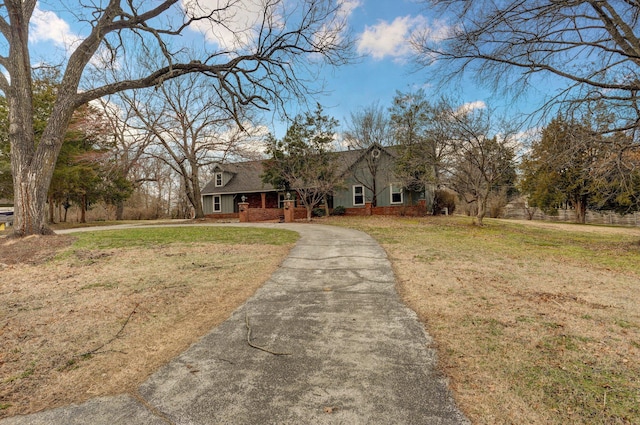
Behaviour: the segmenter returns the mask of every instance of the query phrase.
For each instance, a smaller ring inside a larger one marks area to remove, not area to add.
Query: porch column
[[[266,207],[266,193],[262,192],[261,195],[262,209],[265,209]]]

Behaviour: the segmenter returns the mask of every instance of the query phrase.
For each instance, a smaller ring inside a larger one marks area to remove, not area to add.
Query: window
[[[221,212],[222,208],[221,207],[221,196],[217,195],[214,195],[213,198],[213,211],[216,212]]]
[[[391,204],[402,204],[403,202],[403,190],[401,185],[396,183],[397,184],[391,184]]]
[[[361,185],[354,185],[353,188],[353,205],[356,206],[364,205],[365,201],[364,200],[364,187]]]
[[[223,173],[219,172],[216,172],[214,177],[215,181],[215,187],[219,187],[223,186]]]

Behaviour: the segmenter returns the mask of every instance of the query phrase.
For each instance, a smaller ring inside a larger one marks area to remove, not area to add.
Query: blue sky
[[[347,123],[350,113],[376,102],[383,107],[389,107],[397,90],[405,92],[422,88],[435,99],[440,95],[425,70],[416,70],[412,61],[408,38],[411,31],[418,28],[429,28],[433,37],[437,37],[450,23],[433,16],[432,12],[414,0],[338,0],[348,11],[348,20],[351,32],[355,38],[357,54],[360,58],[356,63],[333,69],[327,69],[323,72],[327,94],[316,99],[325,107],[325,111],[339,120],[343,126]],[[68,52],[67,47],[77,42],[83,32],[66,9],[70,5],[56,0],[41,0],[32,21],[30,39],[34,54],[32,60],[39,61],[39,55],[45,55],[48,61],[52,56],[60,59]],[[446,88],[446,94],[463,104],[486,105],[499,109],[506,105],[513,106],[511,113],[524,109],[533,109],[537,103],[532,98],[521,100],[519,104],[512,105],[510,100],[491,95],[487,90],[477,84],[470,77]],[[285,125],[276,122],[273,129],[278,137],[283,136]],[[293,115],[299,112],[294,104],[289,113]],[[248,6],[243,12],[248,16],[252,12]],[[215,0],[199,0],[207,3]],[[253,0],[243,0],[249,3]]]
[[[343,0],[352,3],[353,10],[349,17],[350,29],[356,41],[356,49],[359,59],[355,63],[324,72],[327,93],[318,99],[328,113],[338,119],[343,127],[348,124],[350,113],[377,102],[380,106],[389,107],[397,91],[406,92],[422,89],[435,100],[443,94],[461,104],[490,107],[500,113],[518,115],[522,112],[531,112],[535,107],[540,94],[522,98],[516,103],[512,100],[491,92],[473,79],[473,75],[467,75],[443,89],[438,88],[436,79],[425,70],[417,68],[412,58],[409,39],[412,30],[429,28],[434,37],[452,23],[435,16],[433,11],[426,8],[425,3],[412,0]],[[277,128],[276,133],[283,133],[282,128]]]
[[[418,70],[411,59],[411,52],[408,38],[412,30],[426,26],[438,28],[443,24],[429,14],[423,5],[411,0],[355,0],[356,5],[349,19],[350,29],[356,40],[356,47],[359,59],[356,63],[325,72],[328,94],[319,99],[328,112],[338,118],[343,126],[348,121],[350,113],[376,102],[383,107],[390,106],[396,91],[408,92],[423,89],[436,99],[439,95],[434,83],[424,70]],[[465,81],[464,85],[450,88],[449,95],[464,103],[487,102],[489,93],[470,81]]]

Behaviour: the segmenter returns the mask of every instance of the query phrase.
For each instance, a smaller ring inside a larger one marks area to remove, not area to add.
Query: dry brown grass
[[[428,331],[435,339],[443,372],[451,378],[451,387],[460,406],[475,424],[640,424],[640,278],[640,230],[630,229],[546,224],[536,227],[526,227],[527,222],[511,223],[489,220],[485,229],[472,227],[468,218],[436,218],[413,219],[372,217],[343,219],[335,223],[366,230],[381,242],[393,263],[401,296],[426,324]]]
[[[213,327],[222,322],[268,278],[286,255],[292,244],[266,246],[261,244],[173,243],[143,248],[73,249],[64,257],[46,261],[73,242],[73,238],[60,236],[0,242],[0,291],[0,417],[26,413],[85,400],[92,397],[132,391],[152,372],[184,350]]]

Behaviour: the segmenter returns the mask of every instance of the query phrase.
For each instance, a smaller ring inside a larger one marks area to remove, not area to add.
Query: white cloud
[[[338,3],[340,14],[344,17],[348,17],[352,14],[354,10],[362,5],[362,1],[358,0],[338,0],[337,5]]]
[[[30,24],[30,42],[34,43],[50,41],[59,46],[69,50],[83,39],[72,32],[68,23],[62,19],[55,13],[51,11],[45,11],[39,8],[39,3],[35,9]]]
[[[227,0],[182,0],[182,7],[189,17],[200,17],[212,14],[212,19],[204,19],[196,21],[192,24],[192,29],[205,35],[207,41],[214,43],[228,51],[234,51],[249,45],[254,38],[256,30],[265,17],[265,6],[270,3],[260,0],[243,0],[234,2]],[[276,5],[270,4],[267,18],[274,27],[282,25],[281,10]]]
[[[476,100],[478,101],[470,102],[466,103],[460,106],[456,111],[457,114],[459,114],[463,115],[479,109],[486,109],[487,106],[485,102],[481,100]]]
[[[358,44],[358,52],[362,54],[369,54],[375,59],[380,60],[387,56],[396,57],[400,57],[406,55],[410,50],[410,45],[408,39],[413,22],[416,18],[406,16],[397,18],[391,23],[382,20],[373,26],[366,26]]]
[[[217,44],[221,48],[230,52],[237,51],[251,45],[256,39],[258,30],[264,23],[273,28],[282,28],[285,24],[285,15],[295,15],[294,10],[301,7],[299,0],[287,0],[279,2],[260,0],[182,0],[181,5],[187,16],[194,17],[211,16],[212,19],[197,20],[191,25],[191,29],[203,34],[208,42]],[[338,8],[333,20],[320,27],[314,35],[314,43],[330,45],[340,41],[341,31],[346,28],[344,24],[355,9],[362,5],[362,0],[337,0]]]
[[[348,28],[348,20],[355,9],[361,6],[361,0],[338,0],[337,3],[338,8],[333,20],[330,22],[326,22],[314,35],[314,44],[321,49],[332,49],[332,47],[340,44],[343,40],[344,33]]]
[[[386,21],[380,21],[375,25],[366,27],[360,38],[358,45],[358,52],[362,54],[367,54],[378,60],[388,57],[399,59],[406,57],[411,52],[412,48],[410,39],[414,33],[426,34],[432,41],[439,41],[446,37],[451,29],[442,21],[438,20],[434,20],[430,23],[428,19],[420,14],[414,17],[410,16],[398,17],[390,23]]]

